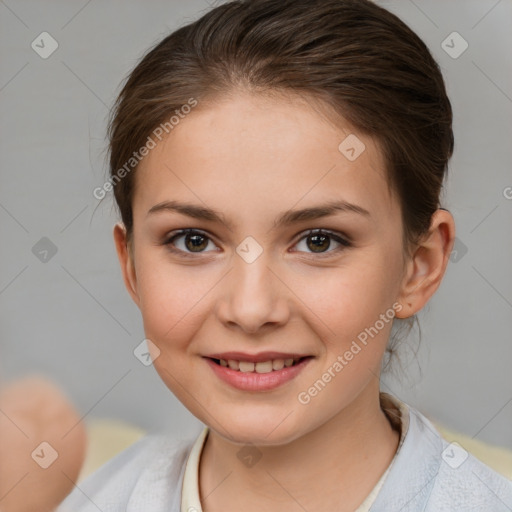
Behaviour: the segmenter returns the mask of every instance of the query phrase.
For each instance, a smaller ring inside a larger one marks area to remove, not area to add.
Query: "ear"
[[[128,245],[125,226],[121,223],[117,223],[114,227],[113,234],[115,244],[118,257],[120,264],[124,282],[127,290],[136,304],[140,307],[140,299],[138,294],[137,285],[133,254]]]
[[[455,235],[455,223],[451,213],[443,209],[439,209],[433,214],[429,231],[418,244],[411,258],[408,262],[397,301],[404,307],[395,315],[400,318],[406,318],[411,316],[422,309],[438,288],[444,275],[454,243]]]

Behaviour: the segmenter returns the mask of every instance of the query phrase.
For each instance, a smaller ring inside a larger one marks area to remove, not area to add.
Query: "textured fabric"
[[[442,438],[429,420],[416,410],[383,394],[384,403],[399,403],[403,422],[408,422],[408,428],[381,488],[370,508],[372,512],[512,512],[512,482],[489,468],[456,444],[450,444]],[[168,434],[152,434],[146,436],[110,461],[79,485],[62,504],[56,512],[180,512],[181,494],[186,463],[198,434],[191,439],[178,441]]]

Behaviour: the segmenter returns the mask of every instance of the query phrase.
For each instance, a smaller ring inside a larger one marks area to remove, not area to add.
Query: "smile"
[[[223,359],[213,360],[221,366],[228,367],[233,370],[245,373],[253,372],[260,373],[268,373],[281,370],[285,367],[288,368],[298,363],[301,359],[286,358],[288,359],[277,359],[260,362],[240,361],[231,359],[227,360]]]
[[[213,371],[221,380],[238,389],[248,391],[262,391],[274,389],[289,381],[298,375],[309,362],[313,356],[304,356],[302,357],[275,358],[258,361],[250,361],[231,358],[227,359],[221,358],[207,357],[206,360]]]

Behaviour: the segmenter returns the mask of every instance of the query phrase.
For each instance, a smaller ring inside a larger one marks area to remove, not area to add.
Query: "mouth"
[[[312,356],[305,356],[301,357],[293,357],[269,359],[264,361],[251,361],[235,359],[209,358],[216,364],[222,367],[243,373],[253,373],[264,374],[278,371],[295,366],[302,362],[302,361],[311,357]]]
[[[299,354],[288,354],[269,352],[253,355],[231,352],[232,353],[213,354],[204,358],[217,377],[226,384],[243,391],[270,391],[292,380],[303,371],[314,356]]]

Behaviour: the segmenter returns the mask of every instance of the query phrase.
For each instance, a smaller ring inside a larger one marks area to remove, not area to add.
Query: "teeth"
[[[255,364],[252,362],[239,361],[239,369],[240,371],[245,373],[249,372],[253,372],[255,368]]]
[[[284,366],[284,360],[282,359],[277,359],[272,361],[272,366],[273,370],[281,370]]]
[[[239,362],[235,360],[228,360],[227,362],[230,369],[235,370],[239,370]]]
[[[273,368],[273,366],[272,361],[266,361],[264,362],[260,362],[256,363],[255,368],[256,372],[259,373],[267,373],[272,372]]]
[[[289,357],[288,359],[277,359],[254,363],[245,361],[229,360],[220,359],[219,362],[221,366],[240,371],[244,373],[254,372],[259,373],[269,373],[273,371],[278,371],[286,367],[286,369],[299,361]]]

